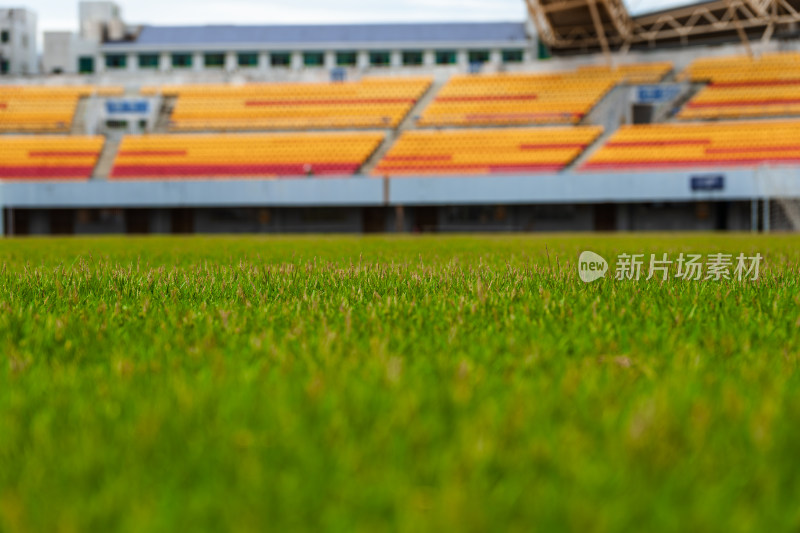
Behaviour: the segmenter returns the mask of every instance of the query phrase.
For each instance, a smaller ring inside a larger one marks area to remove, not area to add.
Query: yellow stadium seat
[[[578,123],[617,83],[654,83],[662,79],[672,68],[672,63],[643,63],[612,68],[600,66],[586,66],[572,72],[538,73],[510,73],[454,76],[442,89],[433,103],[427,107],[420,121],[421,126],[517,125],[541,123]]]
[[[52,179],[63,179],[84,180],[90,178],[104,143],[104,138],[100,136],[27,135],[4,135],[0,140],[2,144],[0,151],[0,178],[8,180]]]
[[[235,134],[176,134],[129,136],[123,138],[111,175],[115,179],[149,178],[153,179],[186,178],[255,177],[295,176],[304,174],[325,175],[350,175],[356,173],[384,139],[384,134],[373,132],[356,132],[352,133],[289,133]]]
[[[682,79],[709,83],[687,103],[679,113],[677,118],[686,120],[699,119],[740,118],[748,117],[794,115],[800,115],[800,53],[794,52],[764,54],[756,59],[746,56],[733,56],[717,58],[704,58],[694,61],[682,75]]]
[[[64,86],[55,87],[43,86],[0,86],[0,132],[64,132],[70,129],[79,98],[95,94],[110,96],[122,94],[122,89],[118,87]]]
[[[767,164],[800,164],[800,145],[797,141],[800,130],[800,121],[771,120],[755,122],[673,123],[624,126],[616,132],[603,147],[596,152],[582,168],[588,170],[643,170],[706,167],[717,168],[747,166],[752,167]]]
[[[396,128],[432,83],[430,78],[366,78],[356,82],[308,83],[280,83],[235,85],[186,85],[143,88],[142,95],[162,94],[177,97],[177,103],[171,117],[171,130],[179,131],[274,130],[356,128]]]
[[[373,172],[374,175],[480,174],[524,172],[555,172],[565,167],[602,133],[602,128],[594,126],[562,127],[434,130],[405,131]]]

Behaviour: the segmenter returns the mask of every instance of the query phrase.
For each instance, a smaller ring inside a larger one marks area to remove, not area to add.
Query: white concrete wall
[[[51,74],[56,71],[60,71],[64,73],[72,73],[76,72],[76,66],[73,52],[72,51],[72,43],[74,36],[72,32],[64,31],[44,32],[44,48],[42,58],[42,70],[44,74]]]
[[[0,9],[0,31],[9,31],[9,41],[5,43],[0,42],[0,55],[8,64],[8,74],[17,75],[27,75],[39,73],[37,51],[37,18],[35,13],[26,9],[12,8],[14,9]]]

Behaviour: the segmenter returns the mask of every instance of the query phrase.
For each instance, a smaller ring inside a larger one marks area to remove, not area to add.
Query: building
[[[38,73],[37,49],[36,44],[37,18],[35,13],[23,8],[0,8],[0,74],[21,75]]]
[[[121,20],[118,6],[110,2],[80,2],[80,33],[45,32],[44,67],[46,73],[160,72],[245,71],[251,72],[319,70],[340,68],[425,67],[456,65],[466,68],[473,64],[492,63],[499,65],[532,60],[537,50],[527,22],[312,25],[231,25],[179,26],[127,25]]]
[[[117,41],[129,38],[130,32],[136,31],[136,28],[127,27],[122,20],[120,7],[113,2],[101,1],[79,2],[79,31],[54,31],[44,32],[44,48],[42,58],[43,73],[50,74],[88,72],[96,72],[98,63],[102,58],[97,51],[103,42]]]

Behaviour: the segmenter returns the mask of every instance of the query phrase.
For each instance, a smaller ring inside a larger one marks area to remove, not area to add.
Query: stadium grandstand
[[[514,22],[288,26],[158,26],[125,24],[119,6],[110,2],[80,2],[80,32],[47,32],[39,64],[5,69],[0,81],[0,226],[5,234],[243,232],[582,231],[699,229],[771,231],[800,229],[800,97],[800,44],[797,39],[798,6],[793,0],[711,1],[633,16],[619,0],[527,0],[529,19]],[[19,57],[14,29],[4,31],[0,57]]]

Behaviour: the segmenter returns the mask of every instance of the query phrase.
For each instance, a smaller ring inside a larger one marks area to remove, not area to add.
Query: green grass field
[[[388,238],[191,238],[23,240],[0,241],[0,532],[293,531],[797,531],[800,527],[800,237],[651,235],[617,236],[576,235]],[[760,252],[766,259],[758,282],[616,281],[579,282],[575,261],[584,248],[613,258],[620,252]]]

